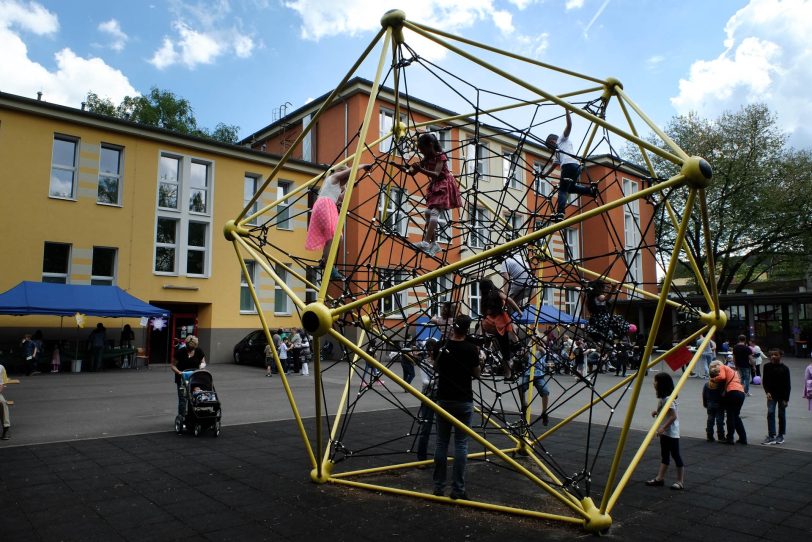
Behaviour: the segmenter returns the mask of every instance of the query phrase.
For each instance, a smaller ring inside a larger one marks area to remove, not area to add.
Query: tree
[[[86,104],[89,111],[99,114],[166,129],[181,134],[207,138],[234,144],[239,140],[239,126],[218,123],[214,131],[210,132],[205,128],[199,127],[189,100],[177,97],[173,92],[152,87],[147,95],[132,96],[126,96],[118,106],[114,105],[110,99],[102,98],[92,92],[88,93]]]
[[[717,285],[720,293],[739,292],[763,277],[809,267],[812,238],[812,200],[808,197],[812,186],[812,155],[809,150],[798,151],[787,147],[785,134],[777,127],[775,117],[764,104],[747,105],[735,113],[726,112],[712,122],[692,114],[674,117],[664,131],[688,154],[705,158],[713,168],[712,184],[705,190],[708,210],[711,249],[716,267]],[[699,212],[691,215],[686,242],[703,275],[707,276],[707,256]],[[660,203],[657,224],[659,246],[662,251],[672,252],[677,233]],[[688,191],[682,187],[671,191],[666,196],[679,219],[683,216]],[[658,178],[669,178],[678,172],[678,166],[657,156],[651,157]],[[631,159],[640,162],[639,151],[630,147]],[[685,258],[679,262],[683,272],[690,269]]]

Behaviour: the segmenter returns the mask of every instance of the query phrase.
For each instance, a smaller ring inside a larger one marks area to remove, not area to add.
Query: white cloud
[[[514,32],[514,28],[512,20],[512,15],[509,11],[499,10],[492,13],[492,18],[495,25],[501,32],[506,33]]]
[[[59,28],[57,16],[49,11],[41,5],[35,2],[30,2],[26,3],[15,0],[0,0],[0,28],[5,28],[18,27],[25,31],[31,32],[37,35],[48,35],[56,33]]]
[[[656,70],[662,63],[666,58],[662,55],[651,55],[646,61],[646,65],[647,69],[652,70]]]
[[[109,46],[112,49],[116,51],[121,51],[124,49],[129,38],[127,34],[122,31],[119,22],[115,19],[114,19],[98,24],[98,30],[103,33],[107,34],[111,39]]]
[[[751,0],[749,4],[732,16],[725,28],[724,50],[716,59],[696,61],[691,67],[689,77],[679,81],[679,94],[671,99],[672,104],[680,114],[695,110],[702,116],[713,117],[725,110],[736,110],[748,103],[763,102],[776,112],[783,128],[792,134],[796,146],[812,146],[812,109],[807,94],[812,82],[812,47],[808,38],[812,33],[812,0]]]
[[[117,103],[125,96],[138,94],[122,72],[108,65],[100,57],[81,58],[68,48],[64,48],[54,54],[55,67],[53,71],[29,58],[27,46],[16,30],[28,31],[38,35],[49,36],[57,32],[59,25],[57,17],[38,4],[31,2],[0,1],[0,49],[3,53],[3,60],[0,64],[0,90],[32,98],[41,90],[45,101],[76,107],[85,99],[88,91],[92,91]]]
[[[535,36],[521,35],[514,36],[515,43],[518,48],[518,53],[530,58],[535,58],[537,59],[543,56],[549,45],[549,34],[545,32]]]
[[[565,5],[565,9],[567,10],[571,10],[578,9],[582,8],[584,4],[584,0],[566,0]]]
[[[171,36],[164,36],[161,47],[155,51],[149,62],[161,70],[179,63],[189,69],[193,69],[199,65],[212,64],[219,58],[232,53],[239,58],[249,58],[257,45],[252,37],[240,28],[239,20],[229,27],[225,22],[229,20],[231,9],[227,0],[220,0],[211,4],[190,4],[178,3],[173,6],[177,16],[172,25],[175,34]]]

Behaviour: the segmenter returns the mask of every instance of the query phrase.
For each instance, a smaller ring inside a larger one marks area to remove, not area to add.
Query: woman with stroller
[[[185,341],[186,347],[177,349],[170,365],[171,370],[175,373],[175,383],[177,388],[178,398],[178,414],[181,415],[185,414],[185,399],[182,381],[182,372],[189,370],[194,370],[200,368],[204,368],[206,364],[204,352],[198,348],[199,341],[197,337],[193,335],[188,335]]]

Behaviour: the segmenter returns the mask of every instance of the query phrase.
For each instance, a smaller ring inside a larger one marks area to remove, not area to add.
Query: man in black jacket
[[[791,387],[790,372],[788,367],[782,363],[782,350],[775,348],[769,351],[770,362],[763,367],[762,385],[767,397],[767,410],[768,436],[762,444],[766,445],[777,444],[783,444],[786,427],[786,416],[785,411],[789,400]],[[776,407],[778,411],[778,419],[779,425],[777,435],[775,428],[775,419]]]

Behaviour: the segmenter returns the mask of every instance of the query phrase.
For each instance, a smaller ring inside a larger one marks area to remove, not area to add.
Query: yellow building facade
[[[239,213],[278,160],[276,156],[247,148],[178,134],[0,92],[0,182],[5,190],[0,217],[0,253],[4,263],[0,281],[0,291],[8,290],[24,280],[76,284],[114,284],[138,298],[171,311],[165,330],[141,327],[139,320],[99,319],[108,330],[107,340],[118,342],[121,326],[130,322],[136,333],[136,345],[148,348],[152,363],[166,361],[175,342],[194,330],[210,362],[230,362],[234,344],[259,323],[231,245],[223,239],[223,225]],[[0,316],[0,343],[11,344],[36,329],[42,330],[46,340],[85,338],[88,331],[76,330],[75,319],[37,316]],[[255,273],[260,291],[261,308],[275,328],[297,327],[299,322],[291,303],[260,273]],[[285,210],[289,218],[274,224],[273,241],[289,253],[302,249],[306,233],[307,210],[305,201]],[[311,164],[293,161],[257,204],[262,206],[321,172]],[[304,297],[304,285],[291,280],[290,285]],[[87,319],[86,328],[96,327],[96,319]]]

